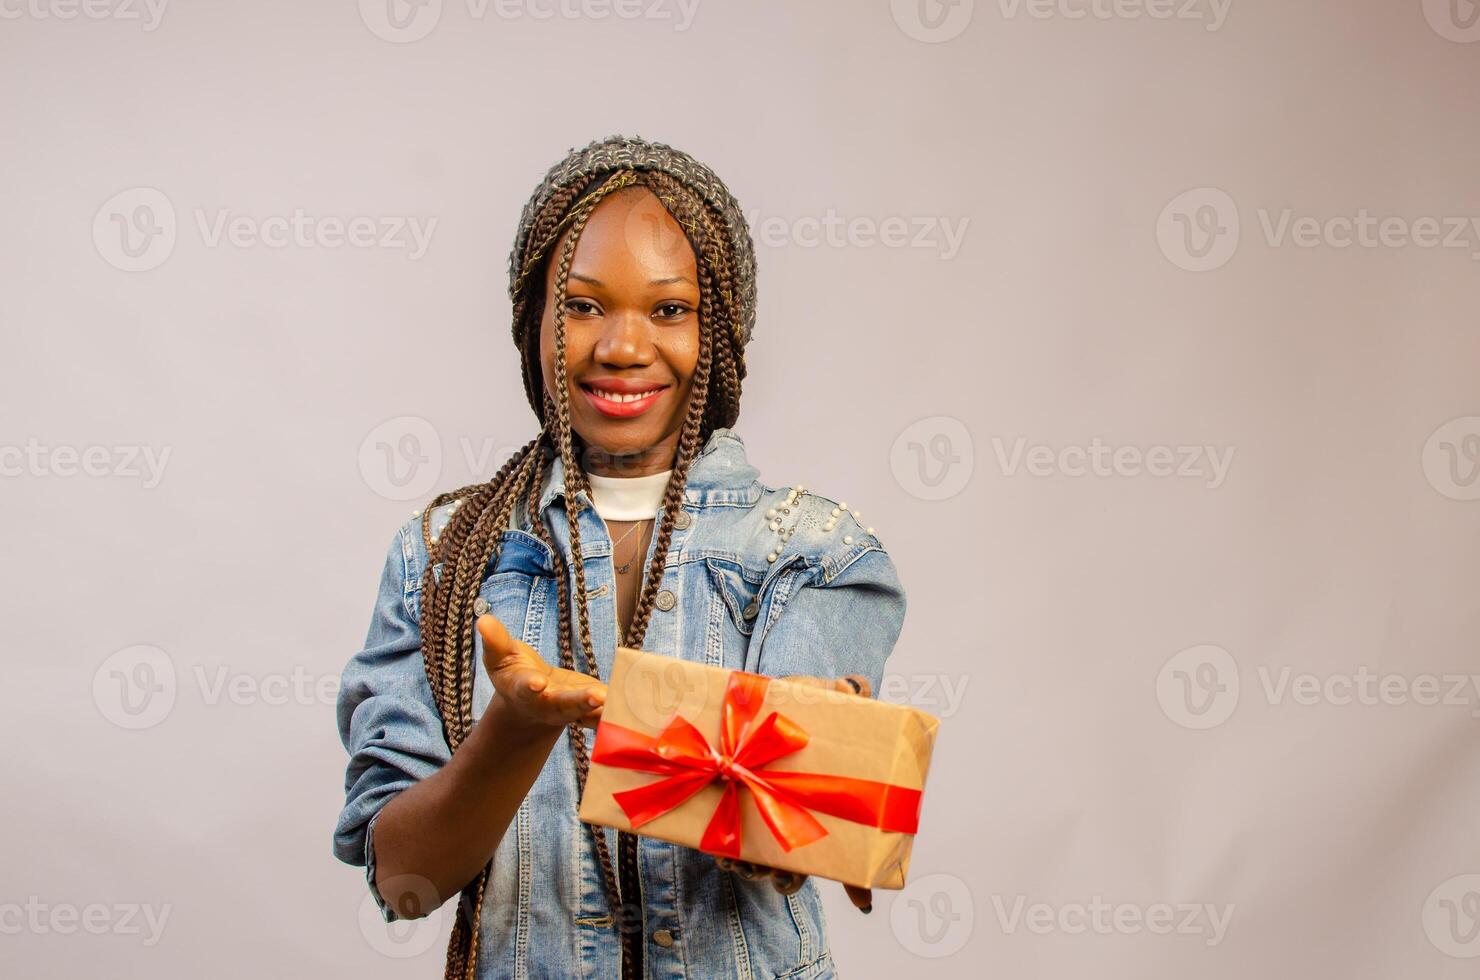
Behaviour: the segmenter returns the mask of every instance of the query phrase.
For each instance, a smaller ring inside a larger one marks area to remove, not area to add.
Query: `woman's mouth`
[[[581,383],[580,388],[591,405],[599,412],[607,416],[617,418],[628,418],[641,415],[659,401],[668,386],[654,383],[635,382],[598,381],[593,383]]]

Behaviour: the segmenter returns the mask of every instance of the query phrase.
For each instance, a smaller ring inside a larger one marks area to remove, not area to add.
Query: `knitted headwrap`
[[[744,377],[743,351],[751,336],[756,312],[756,272],[754,247],[746,221],[734,196],[714,172],[687,154],[664,144],[617,135],[575,149],[549,170],[524,207],[509,262],[509,296],[515,301],[539,262],[529,260],[531,235],[537,218],[555,195],[576,193],[574,204],[589,191],[597,189],[612,172],[623,170],[660,172],[684,185],[698,197],[725,232],[730,246],[729,260],[732,295],[726,296],[730,344],[737,360],[738,380]],[[537,415],[543,418],[542,396],[526,374],[526,393]],[[511,328],[516,347],[525,355],[526,327],[516,319]],[[526,364],[538,358],[525,357]],[[531,267],[520,268],[523,261]]]

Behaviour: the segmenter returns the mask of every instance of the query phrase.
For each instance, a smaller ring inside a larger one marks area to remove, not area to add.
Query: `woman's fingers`
[[[717,857],[716,862],[721,869],[732,872],[747,880],[754,881],[767,876],[773,870],[753,863],[725,857]]]
[[[780,893],[786,895],[793,894],[801,888],[808,877],[803,874],[725,857],[716,857],[716,863],[723,870],[732,872],[747,880],[756,881],[769,877],[773,886]]]
[[[571,694],[573,704],[578,703],[583,706],[583,712],[594,711],[599,712],[607,697],[607,686],[597,678],[584,673],[560,668],[553,668],[550,673],[551,690]]]
[[[795,683],[802,684],[808,686],[830,689],[837,689],[837,680],[807,675],[786,675],[780,679]]]
[[[521,713],[541,725],[560,726],[571,723],[593,727],[599,722],[605,693],[593,687],[564,688],[553,685],[548,676],[525,670],[512,683],[502,682],[499,687],[504,696],[511,694],[519,704]]]
[[[521,697],[529,713],[544,723],[560,725],[571,723],[577,723],[592,727],[598,722],[605,697],[605,687],[599,684],[564,685],[554,674],[567,672],[552,672],[551,676],[538,676],[537,681],[544,685],[538,692],[522,693]]]
[[[571,720],[576,720],[591,712],[600,708],[604,702],[604,691],[592,686],[566,687],[548,689],[544,693],[544,702],[570,716]]]
[[[807,876],[799,873],[779,870],[774,870],[772,876],[772,883],[778,892],[784,895],[790,895],[797,892],[805,882]]]
[[[866,697],[872,697],[872,688],[870,680],[864,675],[854,674],[839,678],[826,678],[804,675],[789,675],[782,678],[787,681],[814,687],[818,687],[850,694],[856,694]]]
[[[747,881],[755,881],[768,876],[769,871],[763,867],[745,861],[735,860],[734,865],[734,871]]]
[[[549,677],[538,670],[527,668],[520,668],[512,670],[505,670],[500,678],[503,682],[501,686],[511,691],[518,699],[530,705],[538,704],[549,684]]]
[[[844,884],[844,888],[851,902],[865,914],[872,912],[872,890]]]

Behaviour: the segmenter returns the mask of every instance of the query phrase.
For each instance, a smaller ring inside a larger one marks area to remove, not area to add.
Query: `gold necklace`
[[[613,546],[613,554],[615,558],[616,547],[636,530],[651,519],[645,519],[634,524]],[[634,549],[633,553],[626,563],[616,566],[616,572],[619,574],[626,574],[641,547]]]

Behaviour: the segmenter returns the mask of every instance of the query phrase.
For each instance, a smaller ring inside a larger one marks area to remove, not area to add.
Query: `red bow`
[[[764,822],[786,852],[825,837],[828,831],[808,810],[814,810],[890,832],[916,833],[922,791],[880,782],[841,776],[763,769],[772,761],[800,750],[810,741],[806,731],[776,711],[755,723],[769,684],[769,677],[734,670],[730,675],[723,704],[720,751],[715,751],[695,725],[677,715],[656,738],[604,720],[600,723],[590,761],[610,766],[664,775],[665,779],[613,795],[635,829],[673,809],[718,778],[725,782],[723,794],[702,838],[700,850],[738,859],[741,849],[738,791],[742,784],[750,790]]]

